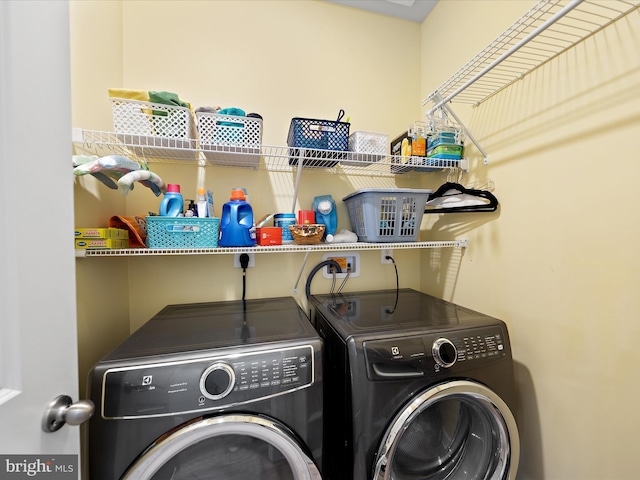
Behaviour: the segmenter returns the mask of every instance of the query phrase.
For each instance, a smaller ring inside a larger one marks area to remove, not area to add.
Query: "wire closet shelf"
[[[204,145],[194,139],[180,139],[88,130],[76,128],[73,133],[73,141],[77,150],[101,156],[113,154],[159,163],[175,163],[196,162],[201,165],[209,164],[218,166],[237,167],[284,172],[296,172],[299,164],[305,169],[323,169],[335,174],[377,177],[386,177],[447,170],[453,171],[465,167],[461,160],[441,159],[422,159],[423,163],[417,164],[418,157],[406,157],[384,154],[365,154],[357,152],[295,148],[284,146],[263,145],[253,148],[229,145]]]
[[[255,253],[259,254],[278,253],[301,253],[347,251],[426,249],[457,248],[462,249],[468,246],[468,239],[447,241],[426,241],[383,243],[367,243],[363,242],[351,243],[324,243],[316,245],[297,245],[291,244],[275,246],[236,247],[176,249],[152,249],[148,248],[120,249],[76,250],[76,257],[82,258],[87,257],[139,256],[186,255],[220,255],[242,253]]]
[[[640,2],[623,0],[574,0],[569,2],[560,0],[541,0],[441,85],[424,100],[423,106],[430,105],[428,115],[453,101],[476,106],[534,70],[566,51],[570,48],[640,7]]]

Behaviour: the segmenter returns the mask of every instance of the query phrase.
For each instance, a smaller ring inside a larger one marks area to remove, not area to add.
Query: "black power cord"
[[[336,261],[332,260],[325,260],[315,265],[308,276],[305,288],[306,296],[307,300],[311,296],[310,289],[311,283],[315,274],[321,269],[325,266],[329,266],[334,267],[337,271],[337,273],[342,273],[342,270],[340,266]]]
[[[246,286],[246,270],[249,264],[250,258],[247,253],[242,253],[239,258],[239,262],[243,270],[242,300],[243,308],[243,326],[241,332],[241,337],[245,343],[247,342],[250,337],[250,331],[247,324],[246,311],[246,302],[245,298]]]
[[[247,253],[242,253],[239,258],[240,264],[243,270],[243,284],[242,293],[243,309],[246,310],[245,294],[246,290],[246,270],[249,264],[250,258]]]
[[[399,279],[397,266],[395,261],[392,256],[386,255],[385,258],[387,260],[391,260],[394,266],[396,277],[396,297],[394,306],[392,310],[387,309],[386,308],[385,313],[389,314],[393,314],[395,311],[397,307],[399,295]]]

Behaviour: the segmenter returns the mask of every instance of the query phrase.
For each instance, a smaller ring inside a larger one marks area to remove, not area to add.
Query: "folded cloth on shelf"
[[[196,108],[195,112],[198,113],[218,113],[221,109],[221,107],[217,106],[216,107],[204,106],[205,107],[200,107]]]
[[[150,100],[149,92],[140,90],[135,90],[119,88],[109,88],[108,91],[109,96],[115,98],[132,99],[130,100],[144,101],[149,102]]]
[[[337,233],[333,236],[327,235],[326,241],[329,243],[355,243],[358,241],[358,237],[356,233],[346,229],[342,229]]]
[[[191,109],[190,103],[181,100],[177,94],[172,92],[160,91],[149,91],[148,93],[150,102],[169,105],[179,106]]]
[[[239,108],[232,107],[223,109],[218,112],[219,115],[226,115],[243,117],[246,116],[245,111]],[[235,122],[222,121],[218,121],[217,124],[226,126],[241,127],[245,126],[241,123]]]
[[[190,103],[181,100],[176,93],[163,91],[148,91],[119,88],[111,88],[107,90],[110,97],[138,101],[185,107],[191,109]],[[155,111],[143,109],[144,113],[162,116],[167,116],[167,113],[163,111]]]
[[[228,107],[230,108],[221,109],[218,113],[222,115],[245,116],[247,116],[246,115],[245,111],[239,108],[233,107]]]

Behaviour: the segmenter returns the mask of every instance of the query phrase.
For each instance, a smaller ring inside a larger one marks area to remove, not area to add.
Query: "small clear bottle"
[[[208,216],[207,208],[206,191],[204,188],[198,188],[197,192],[196,205],[197,216],[200,218],[203,218]]]

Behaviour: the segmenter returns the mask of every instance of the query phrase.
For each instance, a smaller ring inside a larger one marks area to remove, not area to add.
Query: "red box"
[[[282,245],[282,227],[261,227],[256,229],[257,241],[258,245],[266,246],[273,245]]]

